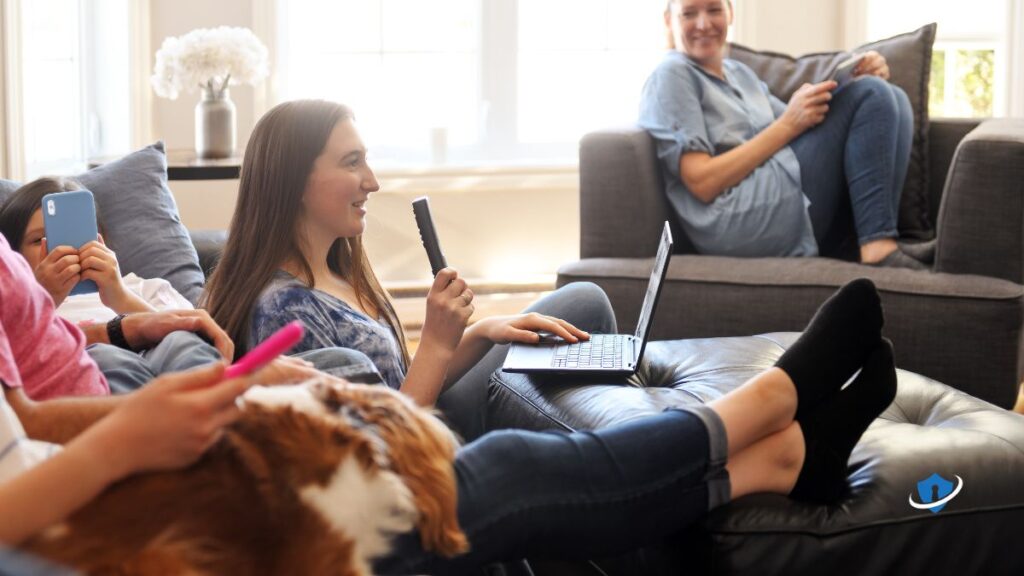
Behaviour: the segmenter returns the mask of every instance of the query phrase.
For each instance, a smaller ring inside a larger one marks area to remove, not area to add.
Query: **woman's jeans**
[[[87,352],[105,376],[113,394],[129,393],[142,387],[163,374],[185,371],[222,360],[219,351],[193,332],[178,331],[168,334],[157,346],[142,352],[136,352],[105,344],[96,344],[88,347]],[[311,362],[316,369],[339,378],[343,378],[355,383],[374,384],[382,383],[379,373],[369,359],[358,351],[341,348],[324,348],[300,353],[293,356]]]
[[[509,349],[509,345],[496,345],[466,374],[440,395],[436,405],[445,416],[448,425],[467,441],[478,438],[488,430],[486,419],[490,378],[503,364]],[[565,286],[532,304],[523,312],[534,312],[562,319],[589,333],[615,334],[617,330],[614,312],[605,292],[593,283],[577,282]]]
[[[442,559],[422,550],[418,532],[397,537],[392,553],[375,564],[374,574],[469,574],[488,564],[528,558],[547,559],[582,559],[620,554],[674,535],[731,498],[726,464],[727,438],[721,419],[708,407],[699,405],[684,411],[674,410],[593,432],[541,433],[511,430],[492,432],[458,451],[455,464],[459,523],[470,540],[471,551],[454,559]]]
[[[845,224],[836,220],[844,201],[849,198],[858,240],[861,245],[880,239],[897,237],[899,203],[908,167],[913,133],[913,116],[908,97],[902,89],[874,76],[859,78],[836,92],[824,121],[789,144],[799,160],[803,191],[810,201],[809,213],[819,247],[833,227]]]

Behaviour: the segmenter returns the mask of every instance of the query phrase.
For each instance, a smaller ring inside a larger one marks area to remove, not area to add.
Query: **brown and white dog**
[[[388,552],[390,537],[418,528],[424,548],[448,557],[468,550],[468,543],[457,522],[453,460],[457,441],[443,424],[403,395],[381,386],[345,385],[318,382],[294,386],[251,389],[245,396],[245,413],[195,466],[180,471],[141,475],[116,484],[68,520],[30,541],[23,549],[88,574],[157,575],[370,574],[370,561]]]

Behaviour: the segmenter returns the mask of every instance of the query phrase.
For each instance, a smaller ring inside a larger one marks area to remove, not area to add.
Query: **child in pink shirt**
[[[5,239],[0,236],[0,323],[10,339],[11,353],[17,358],[21,381],[28,395],[37,400],[64,396],[107,395],[110,390],[106,379],[93,360],[85,353],[86,337],[78,327],[57,316],[50,296],[37,282],[26,261],[9,247]]]

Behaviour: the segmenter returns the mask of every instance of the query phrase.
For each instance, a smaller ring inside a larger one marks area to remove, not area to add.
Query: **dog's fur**
[[[453,463],[456,441],[438,420],[398,393],[379,386],[319,384],[253,389],[246,394],[244,415],[197,464],[182,471],[141,475],[116,484],[64,523],[42,533],[23,547],[28,551],[89,574],[154,575],[370,574],[370,562],[388,551],[390,537],[418,528],[424,548],[448,557],[468,550],[468,543],[457,522]]]

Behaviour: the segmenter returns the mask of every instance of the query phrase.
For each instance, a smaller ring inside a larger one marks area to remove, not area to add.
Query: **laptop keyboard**
[[[555,354],[551,366],[555,368],[589,368],[616,369],[622,367],[622,346],[626,338],[621,335],[604,335],[596,334],[591,336],[590,340],[567,345],[560,345],[555,350]]]

